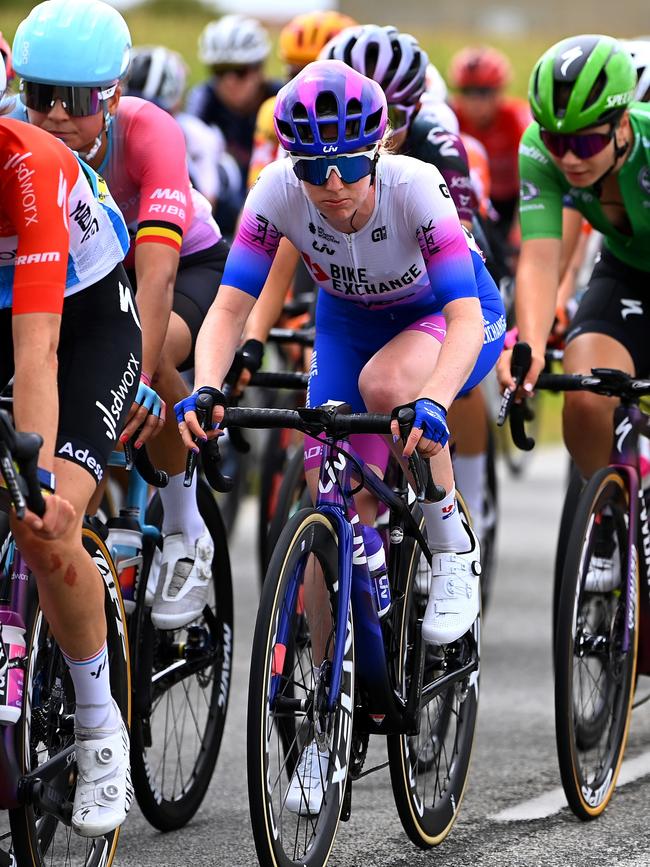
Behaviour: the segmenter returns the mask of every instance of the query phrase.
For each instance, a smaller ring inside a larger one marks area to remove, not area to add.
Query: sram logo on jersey
[[[84,466],[95,476],[99,483],[103,477],[103,470],[100,464],[89,452],[88,448],[79,448],[75,449],[72,442],[68,441],[58,449],[57,454],[61,456],[66,456],[75,462]]]
[[[16,265],[25,265],[50,262],[56,262],[60,261],[60,255],[59,251],[49,251],[51,252],[38,253],[34,253],[27,255],[21,255],[16,257],[15,262]]]

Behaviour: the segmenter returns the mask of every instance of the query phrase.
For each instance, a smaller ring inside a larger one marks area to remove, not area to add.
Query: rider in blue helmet
[[[183,132],[173,117],[161,108],[139,97],[123,95],[123,78],[128,68],[129,31],[120,13],[100,0],[47,0],[30,13],[16,34],[16,50],[22,59],[17,72],[24,78],[22,96],[29,122],[61,139],[104,177],[125,218],[132,241],[124,263],[135,290],[143,345],[140,387],[121,438],[129,439],[142,424],[145,431],[164,418],[164,402],[177,401],[189,391],[179,371],[192,368],[195,337],[218,289],[228,249],[215,222],[209,202],[191,186],[186,163],[187,151]],[[170,483],[161,493],[163,509],[163,543],[158,587],[154,587],[151,621],[159,629],[180,629],[203,614],[212,583],[213,541],[197,504],[195,485],[184,486],[185,453],[171,418],[150,450],[155,464],[170,473]]]
[[[94,116],[101,108],[104,115],[104,130],[111,124],[110,101],[129,66],[131,38],[128,26],[119,12],[100,0],[46,0],[34,8],[18,27],[13,45],[15,71],[21,78],[21,100],[29,107],[45,112],[59,97],[74,117]],[[88,152],[81,155],[91,160],[101,145],[101,133]]]

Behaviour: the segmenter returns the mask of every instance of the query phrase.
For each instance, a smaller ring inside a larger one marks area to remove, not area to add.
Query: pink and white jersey
[[[497,290],[483,263],[483,257],[472,236],[463,229],[448,189],[440,172],[434,166],[406,156],[383,154],[377,162],[375,207],[371,218],[359,231],[349,234],[335,230],[311,203],[294,173],[290,159],[279,160],[265,168],[247,198],[238,232],[228,258],[222,284],[234,286],[256,297],[261,291],[281,237],[286,236],[299,251],[315,282],[328,294],[364,307],[380,309],[395,305],[428,303],[440,309],[456,298],[478,296],[484,306],[501,305]]]
[[[133,264],[134,246],[143,243],[161,243],[179,250],[181,257],[211,247],[221,239],[219,227],[213,219],[209,202],[190,185],[186,161],[186,146],[182,131],[173,118],[158,106],[137,97],[123,97],[109,131],[109,150],[100,170],[125,218],[131,237],[136,241],[131,246],[126,262],[127,267]]]

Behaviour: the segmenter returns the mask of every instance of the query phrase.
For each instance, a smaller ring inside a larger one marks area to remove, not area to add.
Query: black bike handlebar
[[[162,488],[166,487],[169,481],[169,476],[166,471],[156,469],[151,461],[145,446],[135,449],[134,443],[139,438],[139,429],[128,442],[124,444],[124,450],[126,469],[131,470],[134,465],[142,478],[147,484],[158,488]]]
[[[587,391],[604,396],[615,397],[629,403],[638,403],[643,396],[650,395],[650,380],[636,378],[620,370],[608,368],[593,368],[590,374],[563,374],[541,373],[534,388],[553,392],[574,391]],[[535,443],[534,439],[526,434],[525,422],[531,417],[524,401],[517,403],[513,402],[515,394],[529,368],[531,354],[530,347],[524,343],[517,343],[513,348],[511,371],[518,386],[512,391],[505,389],[497,423],[503,424],[505,417],[509,415],[511,433],[513,441],[518,448],[528,451],[534,447]]]
[[[23,433],[15,431],[9,413],[0,409],[0,465],[10,498],[19,519],[23,518],[27,507],[41,518],[45,512],[45,504],[38,476],[38,455],[43,442],[42,437],[35,433]]]
[[[342,438],[352,434],[391,434],[391,416],[386,414],[341,412],[337,406],[293,409],[271,408],[229,407],[224,409],[223,428],[243,427],[255,429],[290,428],[314,435],[324,434],[330,437]],[[233,486],[232,480],[222,474],[219,466],[220,458],[217,439],[212,439],[201,445],[204,472],[211,487],[220,492],[228,492]],[[429,462],[414,455],[408,461],[418,489],[418,495],[423,495],[427,500],[438,501],[444,498],[446,492],[432,480]],[[210,394],[204,393],[197,396],[197,416],[204,430],[210,430],[214,400]],[[415,413],[411,408],[402,408],[398,421],[403,438],[410,432]],[[196,465],[195,453],[189,453],[185,480],[190,480]]]
[[[303,390],[308,386],[309,375],[306,373],[286,371],[273,372],[269,371],[260,371],[252,375],[250,385],[260,387],[280,389],[299,390]]]
[[[307,347],[313,346],[315,337],[315,328],[311,327],[308,328],[294,329],[275,327],[271,329],[267,338],[269,342],[278,343],[292,343]]]

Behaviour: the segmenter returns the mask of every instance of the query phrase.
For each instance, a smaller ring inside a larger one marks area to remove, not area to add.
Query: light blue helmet
[[[19,76],[31,82],[76,86],[105,86],[114,84],[124,76],[128,69],[131,44],[131,36],[126,22],[118,11],[101,0],[46,0],[33,8],[26,19],[21,22],[15,34],[13,46],[14,68]]]

